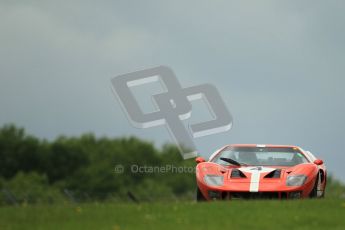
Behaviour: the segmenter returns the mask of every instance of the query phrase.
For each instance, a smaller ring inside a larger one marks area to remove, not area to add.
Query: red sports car
[[[302,150],[301,148],[296,146],[274,145],[227,145],[217,151],[206,161],[201,157],[196,158],[197,166],[196,165],[197,197],[198,201],[209,200],[248,199],[261,198],[266,199],[284,199],[324,197],[326,184],[326,169],[322,160],[316,158],[311,152]]]

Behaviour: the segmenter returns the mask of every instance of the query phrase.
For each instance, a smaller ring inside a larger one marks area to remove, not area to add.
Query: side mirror
[[[206,161],[205,160],[203,157],[197,157],[195,160],[196,163],[198,164]]]
[[[314,164],[318,165],[322,165],[323,163],[324,162],[320,159],[316,159],[314,162]]]

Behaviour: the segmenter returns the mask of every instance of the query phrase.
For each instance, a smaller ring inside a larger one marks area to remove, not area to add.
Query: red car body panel
[[[265,147],[276,148],[292,148],[305,156],[309,162],[296,165],[291,167],[285,166],[240,166],[232,165],[226,166],[211,162],[224,148],[231,147],[257,147],[260,145],[250,144],[244,145],[229,145],[225,146],[213,154],[208,161],[197,164],[196,169],[196,179],[198,188],[202,195],[207,200],[212,200],[210,193],[220,194],[218,199],[251,198],[269,198],[287,199],[291,198],[291,194],[298,195],[296,198],[308,198],[316,185],[317,180],[319,180],[318,186],[318,190],[322,191],[322,197],[326,186],[326,169],[323,163],[319,165],[313,162],[317,159],[309,152],[307,152],[296,146],[280,145],[264,145]],[[305,175],[307,178],[302,186],[286,186],[286,178],[291,175]],[[205,174],[206,175],[224,176],[224,183],[220,186],[211,186],[204,181]],[[276,170],[280,170],[280,174],[279,178],[270,178],[269,174]],[[242,177],[238,178],[232,178],[232,170],[238,170]]]

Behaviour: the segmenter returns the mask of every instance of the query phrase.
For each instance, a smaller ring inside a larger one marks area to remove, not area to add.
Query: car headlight
[[[210,186],[222,186],[224,183],[224,178],[223,176],[213,175],[205,175],[204,178],[205,183]]]
[[[303,175],[290,175],[292,176],[288,176],[286,181],[286,185],[289,186],[300,186],[304,184],[307,178],[307,176]]]

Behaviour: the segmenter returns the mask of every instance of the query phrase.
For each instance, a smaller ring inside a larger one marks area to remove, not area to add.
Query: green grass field
[[[207,203],[185,202],[130,204],[98,203],[75,205],[70,204],[60,205],[45,205],[21,206],[17,207],[9,206],[0,207],[0,230],[19,229],[57,229],[61,230],[96,229],[120,230],[125,229],[162,229],[166,230],[173,229],[252,229],[345,229],[345,200],[337,199],[325,199],[319,200],[275,201],[247,201],[213,202]]]

